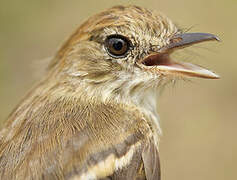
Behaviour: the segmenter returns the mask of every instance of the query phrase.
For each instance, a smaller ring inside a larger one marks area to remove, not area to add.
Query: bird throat
[[[97,97],[99,101],[101,101],[104,103],[109,103],[111,102],[117,104],[125,104],[137,109],[144,114],[144,119],[149,123],[154,135],[158,145],[158,139],[162,132],[160,126],[159,120],[159,116],[157,112],[157,107],[159,91],[158,87],[160,82],[157,77],[153,77],[149,75],[145,76],[142,72],[142,74],[135,72],[135,74],[129,76],[125,71],[124,74],[119,75],[120,78],[98,84],[96,86],[92,85],[87,85],[87,92],[90,92],[89,97]],[[90,86],[90,91],[88,88]]]

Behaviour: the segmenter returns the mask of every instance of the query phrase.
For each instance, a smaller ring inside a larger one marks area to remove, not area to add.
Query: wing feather
[[[145,172],[147,180],[160,180],[161,173],[160,172],[160,163],[158,149],[155,145],[153,141],[151,139],[148,143],[144,148],[142,155],[143,162],[144,164]]]

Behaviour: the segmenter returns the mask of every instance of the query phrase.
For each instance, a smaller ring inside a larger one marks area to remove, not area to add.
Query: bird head
[[[172,21],[162,14],[135,6],[116,6],[92,17],[85,21],[66,42],[59,51],[50,66],[50,69],[55,69],[58,73],[56,76],[64,77],[64,81],[66,81],[87,89],[87,93],[91,92],[93,97],[96,94],[106,99],[108,97],[127,97],[133,94],[143,94],[149,89],[155,91],[162,81],[168,80],[181,77],[197,77],[215,79],[220,77],[216,74],[200,66],[189,63],[174,61],[170,56],[174,51],[200,42],[207,41],[218,40],[217,36],[206,33],[184,33],[176,27]]]

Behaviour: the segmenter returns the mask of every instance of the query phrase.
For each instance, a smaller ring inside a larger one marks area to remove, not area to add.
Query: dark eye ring
[[[110,56],[117,58],[126,56],[127,53],[130,48],[130,43],[128,39],[126,37],[119,35],[115,34],[117,35],[112,35],[108,36],[105,42],[105,45],[106,49]]]

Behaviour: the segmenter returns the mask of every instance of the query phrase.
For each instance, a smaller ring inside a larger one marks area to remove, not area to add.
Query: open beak
[[[178,49],[184,48],[192,45],[206,41],[220,41],[218,37],[214,35],[206,33],[185,33],[181,34],[178,34],[174,36],[170,39],[170,43],[166,46],[160,49],[158,53],[152,54],[140,61],[141,64],[148,69],[151,69],[163,74],[171,74],[188,76],[199,77],[203,78],[216,79],[220,78],[218,75],[200,66],[193,64],[185,62],[175,62],[170,58],[170,54],[174,51]]]

